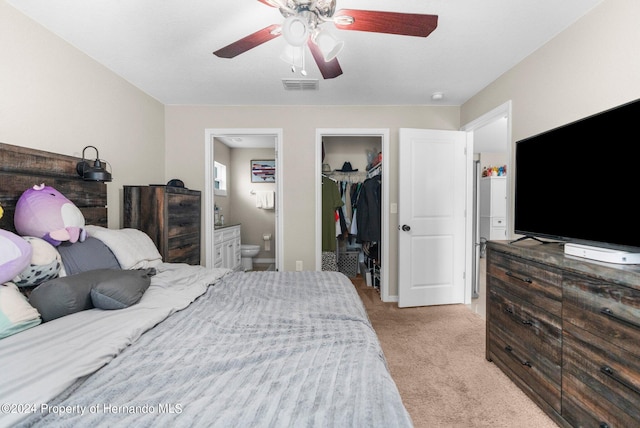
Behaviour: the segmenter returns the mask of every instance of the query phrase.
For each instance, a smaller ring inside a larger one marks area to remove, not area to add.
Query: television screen
[[[515,149],[515,202],[514,231],[521,235],[552,239],[610,248],[633,249],[637,251],[640,246],[640,201],[638,197],[640,188],[640,159],[636,157],[636,150],[640,142],[640,132],[636,128],[640,122],[640,99],[549,131],[517,142]]]

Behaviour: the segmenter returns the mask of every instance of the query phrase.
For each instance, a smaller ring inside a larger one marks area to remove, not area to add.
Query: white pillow
[[[116,257],[122,269],[145,269],[151,267],[156,267],[162,263],[162,258],[158,250],[149,236],[140,230],[128,228],[122,229],[110,229],[98,226],[86,226],[86,230],[88,235],[100,240],[111,250]]]
[[[21,293],[16,285],[10,282],[0,285],[0,339],[4,338],[35,326],[41,323],[40,313],[31,306],[25,296]]]

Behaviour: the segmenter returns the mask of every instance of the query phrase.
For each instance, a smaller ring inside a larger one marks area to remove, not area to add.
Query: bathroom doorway
[[[282,270],[282,196],[282,182],[278,178],[278,155],[282,146],[282,129],[205,129],[205,184],[204,201],[205,259],[207,266],[214,266],[214,235],[216,219],[219,226],[222,216],[226,224],[241,224],[241,243],[259,245],[260,251],[253,261],[258,266],[268,265],[273,270]],[[262,182],[253,179],[254,175],[252,168],[255,161],[267,161],[275,167],[275,179]],[[269,192],[274,193],[273,208],[258,207],[256,197]],[[225,176],[216,178],[216,170],[219,175],[222,168]],[[219,212],[216,217],[216,206]]]

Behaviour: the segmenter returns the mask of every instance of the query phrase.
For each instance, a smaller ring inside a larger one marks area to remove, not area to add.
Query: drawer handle
[[[609,308],[604,307],[600,311],[601,313],[613,319],[627,324],[631,326],[636,328],[640,328],[640,324],[634,322],[621,317],[616,314]]]
[[[608,377],[624,386],[637,394],[640,394],[640,390],[634,385],[624,379],[617,376],[614,370],[610,367],[605,365],[601,367],[600,371],[604,374],[608,376]]]
[[[531,326],[533,326],[533,322],[528,320],[523,319],[516,317],[514,312],[512,308],[510,307],[506,307],[505,306],[504,311],[518,320],[524,325]]]
[[[511,346],[507,345],[505,348],[505,351],[509,352],[515,358],[523,365],[528,367],[531,368],[532,366],[530,362],[526,360],[522,360],[515,355]]]
[[[508,271],[507,270],[506,275],[510,277],[521,281],[527,283],[531,284],[532,282],[531,278],[527,277],[521,277],[514,274],[510,271]]]

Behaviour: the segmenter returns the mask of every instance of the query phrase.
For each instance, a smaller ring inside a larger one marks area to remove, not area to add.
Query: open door
[[[400,129],[399,161],[401,166],[399,174],[399,284],[399,307],[421,306],[463,303],[465,298],[466,245],[466,222],[468,170],[467,163],[467,146],[473,140],[470,133],[459,131]]]

